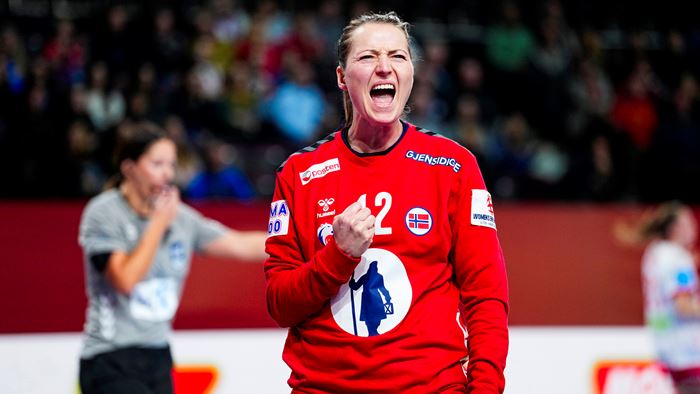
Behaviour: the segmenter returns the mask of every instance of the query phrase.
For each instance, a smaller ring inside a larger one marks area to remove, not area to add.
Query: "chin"
[[[397,122],[400,118],[400,114],[392,113],[380,113],[378,114],[376,113],[371,115],[371,122],[379,126],[386,126],[391,125]]]

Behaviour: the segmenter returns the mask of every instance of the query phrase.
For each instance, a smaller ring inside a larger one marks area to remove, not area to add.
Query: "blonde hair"
[[[386,13],[367,13],[352,19],[344,29],[338,41],[337,48],[338,64],[344,70],[351,45],[351,35],[361,26],[368,23],[375,23],[388,24],[396,27],[402,31],[405,35],[408,43],[409,55],[413,57],[411,49],[412,39],[409,32],[409,24],[401,19],[394,11]],[[352,103],[347,91],[343,91],[343,104],[345,116],[345,126],[351,126],[353,115]]]

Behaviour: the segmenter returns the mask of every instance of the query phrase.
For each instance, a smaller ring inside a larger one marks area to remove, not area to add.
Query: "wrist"
[[[169,221],[164,218],[157,216],[152,216],[148,224],[148,228],[152,229],[155,231],[161,232],[165,232],[167,229],[169,225]]]

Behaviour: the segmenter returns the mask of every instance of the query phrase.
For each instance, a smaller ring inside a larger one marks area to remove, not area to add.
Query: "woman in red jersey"
[[[413,86],[414,70],[408,25],[394,13],[361,15],[346,25],[338,44],[337,86],[343,91],[346,115],[346,126],[290,156],[278,170],[275,192],[271,206],[266,250],[270,256],[265,265],[268,312],[282,326],[290,328],[282,357],[292,370],[288,383],[295,393],[331,393],[352,392],[375,393],[501,393],[504,389],[504,371],[508,346],[507,312],[508,308],[505,265],[497,235],[492,203],[473,154],[455,142],[400,120]]]

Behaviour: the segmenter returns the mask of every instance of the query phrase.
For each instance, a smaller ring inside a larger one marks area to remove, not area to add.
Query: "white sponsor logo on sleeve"
[[[480,226],[496,229],[495,217],[490,193],[488,191],[480,189],[472,189],[471,215],[471,225]]]
[[[289,220],[289,209],[286,200],[276,200],[271,203],[270,213],[268,227],[268,236],[284,235],[288,234]]]

